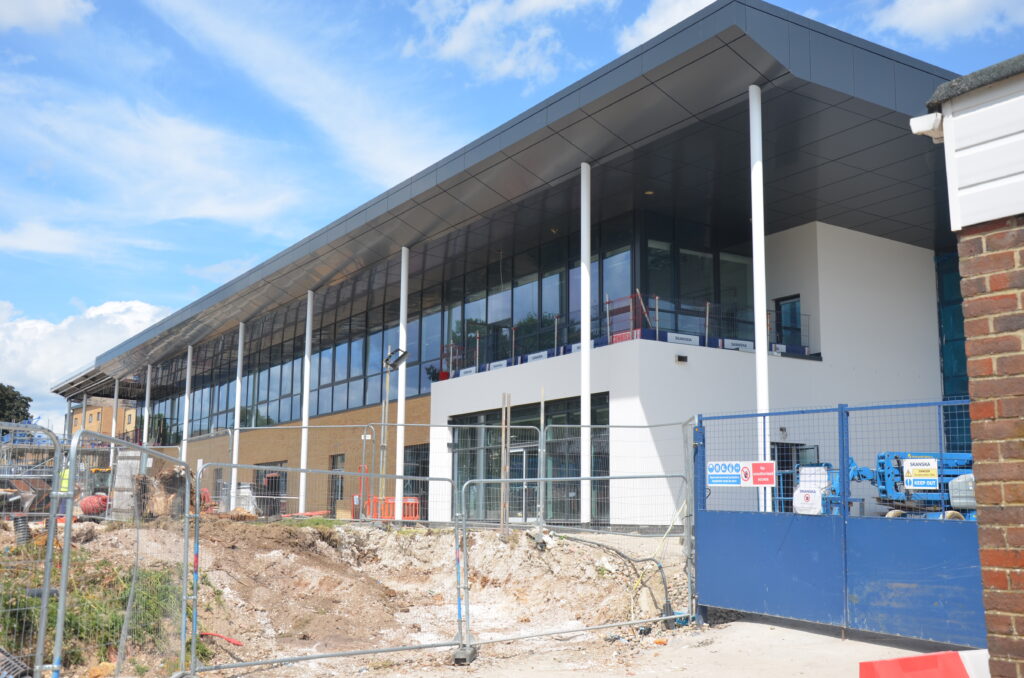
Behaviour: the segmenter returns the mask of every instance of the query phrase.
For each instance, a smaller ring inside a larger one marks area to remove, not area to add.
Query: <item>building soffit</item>
[[[942,158],[916,138],[905,139],[906,118],[924,112],[924,103],[938,85],[957,75],[756,0],[720,0],[332,223],[98,357],[94,368],[107,375],[128,375],[272,309],[397,252],[404,245],[418,244],[473,222],[508,203],[559,187],[571,187],[580,163],[635,163],[634,157],[660,139],[685,137],[687,128],[708,123],[745,143],[746,86],[759,83],[765,90],[766,176],[770,183],[774,174],[788,182],[767,188],[769,232],[816,218],[921,245],[932,241],[936,206],[945,199],[935,189]],[[885,190],[895,215],[909,214],[908,221],[888,219],[879,227],[872,189]],[[67,381],[53,390],[66,395]]]

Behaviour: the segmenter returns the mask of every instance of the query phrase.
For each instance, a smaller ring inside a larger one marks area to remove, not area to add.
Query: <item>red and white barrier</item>
[[[990,678],[987,649],[957,652],[951,651],[920,655],[895,659],[866,662],[860,662],[859,678]]]

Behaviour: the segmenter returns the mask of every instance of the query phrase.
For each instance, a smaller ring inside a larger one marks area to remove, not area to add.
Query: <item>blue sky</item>
[[[12,383],[39,401],[38,413],[55,420],[61,403],[45,395],[49,384],[91,360],[97,354],[306,235],[709,3],[698,0],[259,0],[3,0],[0,13],[0,382]],[[1024,4],[1016,0],[803,0],[779,2],[785,8],[963,74],[1014,55],[1024,42]]]

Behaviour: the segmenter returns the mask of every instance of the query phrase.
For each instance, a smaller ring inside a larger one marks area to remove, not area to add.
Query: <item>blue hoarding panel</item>
[[[848,562],[849,614],[851,628],[975,647],[986,647],[985,626],[978,544],[977,523],[970,521],[946,521],[918,519],[850,518],[847,532]]]
[[[844,624],[844,590],[842,552],[842,520],[837,516],[804,516],[792,514],[700,510],[696,518],[697,601],[703,605],[837,625]]]

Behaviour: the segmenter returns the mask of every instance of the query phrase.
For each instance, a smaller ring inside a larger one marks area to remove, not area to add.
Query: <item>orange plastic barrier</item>
[[[365,517],[376,520],[396,520],[396,497],[368,497],[365,503]],[[410,521],[420,520],[420,506],[418,497],[402,497],[402,515],[401,520]]]
[[[958,652],[949,651],[909,657],[860,663],[859,678],[970,678]]]

